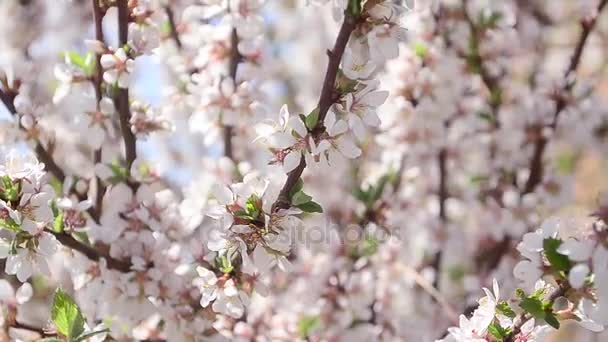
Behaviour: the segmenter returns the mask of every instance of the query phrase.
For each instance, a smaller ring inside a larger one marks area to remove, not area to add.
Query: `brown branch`
[[[231,32],[231,47],[229,65],[229,76],[232,80],[235,88],[237,87],[237,81],[236,77],[237,75],[238,65],[242,59],[242,56],[238,50],[238,46],[239,40],[236,28],[233,28]],[[223,129],[224,151],[224,155],[234,161],[235,161],[234,157],[233,144],[232,142],[234,127],[230,125],[224,125]]]
[[[449,196],[447,185],[448,170],[447,169],[447,149],[442,147],[438,154],[437,160],[438,164],[439,176],[438,199],[439,205],[439,225],[440,223],[439,231],[440,237],[439,242],[443,241],[446,230],[447,219],[446,208],[446,202]],[[433,282],[433,286],[435,289],[439,289],[439,283],[441,272],[441,260],[443,255],[441,246],[435,254],[430,266],[435,270],[435,278]]]
[[[595,27],[597,20],[601,13],[608,3],[608,0],[602,0],[599,4],[596,12],[591,17],[583,18],[580,23],[582,29],[569,65],[564,74],[564,83],[556,97],[556,106],[550,128],[554,130],[557,128],[559,117],[568,104],[567,96],[571,91],[574,86],[575,82],[570,82],[569,77],[576,72],[580,64],[585,47],[589,37]],[[530,161],[530,174],[524,188],[522,195],[533,192],[543,179],[544,173],[543,156],[550,139],[540,134],[534,147],[534,151]],[[538,132],[542,131],[542,127],[540,127]]]
[[[329,109],[335,102],[336,98],[335,83],[340,63],[350,36],[357,26],[357,19],[350,14],[346,13],[335,43],[333,49],[327,52],[329,59],[318,105],[319,115],[318,121],[315,128],[311,130],[313,135],[318,136],[324,132],[325,128],[323,123]],[[302,156],[299,164],[294,170],[290,172],[277,200],[273,205],[273,210],[285,208],[290,206],[288,194],[300,178],[306,166],[304,156]]]
[[[102,99],[102,93],[103,71],[100,61],[102,55],[97,52],[95,56],[96,60],[96,71],[92,78],[93,85],[95,90],[96,98],[96,107],[97,111],[100,111],[100,102]],[[101,0],[92,0],[93,14],[95,30],[95,37],[97,41],[104,42],[104,38],[102,25],[103,15],[99,2]],[[102,211],[102,206],[104,191],[103,183],[99,177],[95,176],[96,193],[94,205],[94,210],[90,212],[94,220],[98,222]],[[95,165],[101,162],[102,154],[102,150],[101,146],[98,150],[94,151],[94,163]]]
[[[36,333],[41,336],[56,336],[56,334],[47,332],[42,328],[26,323],[16,321],[9,325],[10,328],[24,330],[30,331]]]
[[[123,272],[128,272],[131,270],[131,266],[130,262],[119,260],[112,257],[108,254],[100,251],[92,247],[77,240],[67,233],[58,233],[51,230],[46,230],[54,235],[61,244],[81,253],[82,254],[92,261],[98,262],[102,258],[106,260],[108,268]]]
[[[136,138],[131,130],[130,119],[131,117],[129,99],[129,89],[118,88],[118,93],[115,99],[115,105],[119,114],[120,127],[124,142],[126,163],[127,170],[130,170],[133,162],[136,158]],[[128,5],[128,0],[117,0],[118,14],[119,44],[120,48],[127,44],[128,40],[128,28],[130,17]]]
[[[182,43],[180,39],[179,34],[177,30],[177,26],[175,20],[174,13],[172,9],[169,5],[165,6],[164,5],[165,12],[167,16],[169,24],[170,32],[170,34],[178,49],[182,50]]]

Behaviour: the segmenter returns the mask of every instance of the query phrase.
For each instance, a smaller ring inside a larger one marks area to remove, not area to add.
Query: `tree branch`
[[[91,260],[97,262],[102,258],[106,260],[108,268],[127,273],[131,270],[131,266],[130,262],[119,260],[112,257],[108,254],[100,251],[75,239],[75,238],[66,233],[58,233],[51,230],[46,230],[50,233],[54,235],[61,244],[81,253]]]
[[[120,127],[124,142],[125,148],[126,167],[130,170],[133,162],[136,158],[136,138],[131,130],[130,121],[131,117],[129,99],[129,89],[118,88],[118,94],[115,99],[115,104],[119,114]],[[128,5],[128,0],[117,0],[118,16],[119,46],[122,47],[128,42],[128,28],[130,17]]]
[[[179,34],[177,30],[177,26],[175,20],[174,13],[172,9],[169,5],[165,5],[167,6],[164,6],[165,12],[167,16],[170,30],[170,34],[178,49],[181,50],[182,48],[182,43],[180,39]]]
[[[103,72],[100,61],[102,55],[97,52],[95,56],[96,60],[96,71],[92,78],[93,85],[95,89],[96,99],[96,110],[100,112],[100,102],[102,99],[102,92]],[[104,42],[104,38],[102,24],[103,14],[99,2],[101,0],[92,0],[93,14],[95,30],[95,37],[97,41]],[[94,211],[92,211],[93,220],[98,221],[102,211],[102,208],[104,189],[103,183],[99,177],[95,176],[96,193],[94,205]],[[102,156],[102,149],[100,148],[94,152],[94,163],[95,165],[101,162]]]
[[[239,40],[236,28],[233,28],[231,32],[231,50],[229,64],[229,75],[233,82],[234,87],[237,88],[237,78],[236,80],[238,65],[243,57],[238,50],[238,46]],[[234,161],[234,154],[232,140],[234,127],[230,125],[224,125],[223,131],[224,135],[224,155]]]
[[[596,12],[590,17],[582,19],[580,23],[582,29],[569,65],[564,75],[565,84],[561,88],[556,98],[556,107],[550,127],[554,131],[557,127],[559,117],[568,104],[567,96],[571,91],[574,86],[575,82],[569,82],[569,76],[576,72],[580,63],[587,42],[589,37],[596,25],[599,16],[608,3],[608,0],[602,0],[599,4]],[[530,174],[523,190],[523,195],[533,192],[542,181],[544,173],[543,160],[544,153],[549,142],[549,139],[541,134],[540,135],[534,147],[534,151],[530,161]],[[543,131],[541,126],[538,131]]]
[[[345,17],[332,50],[327,52],[329,59],[318,105],[319,115],[318,122],[312,132],[316,137],[324,132],[325,128],[323,123],[329,109],[335,102],[335,83],[340,63],[350,36],[357,26],[357,18],[345,12]],[[277,200],[273,205],[273,210],[289,207],[289,200],[288,195],[291,190],[299,180],[306,166],[305,158],[302,156],[299,164],[294,170],[290,172]]]

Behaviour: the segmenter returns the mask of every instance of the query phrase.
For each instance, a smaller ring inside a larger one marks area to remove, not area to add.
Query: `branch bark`
[[[178,49],[181,50],[182,48],[182,43],[177,30],[177,25],[176,25],[174,13],[172,9],[168,4],[164,8],[167,16],[170,30],[170,34]]]
[[[131,117],[129,99],[129,90],[127,89],[119,88],[118,93],[115,99],[115,104],[119,114],[119,118],[121,133],[123,137],[125,151],[126,167],[130,170],[133,162],[136,158],[136,140],[134,135],[131,130],[130,121]],[[130,17],[128,5],[128,0],[117,0],[118,14],[119,47],[123,47],[128,41],[128,28]]]
[[[231,50],[229,64],[229,76],[232,80],[235,88],[237,87],[237,81],[236,77],[237,75],[238,65],[243,57],[238,50],[238,46],[239,40],[236,28],[233,28],[231,32]],[[224,155],[234,161],[235,161],[234,156],[233,145],[232,141],[234,128],[230,125],[224,125],[223,129],[224,141]]]
[[[328,54],[329,59],[318,105],[319,115],[318,122],[312,132],[316,137],[324,132],[325,128],[323,123],[329,109],[335,102],[336,93],[335,84],[340,63],[350,36],[357,26],[357,18],[347,13],[341,26],[333,48]],[[290,172],[277,200],[273,205],[273,210],[279,210],[290,206],[288,194],[300,178],[306,166],[305,158],[302,156],[299,164],[294,170]]]
[[[129,272],[131,268],[130,262],[119,260],[112,257],[108,254],[100,251],[75,239],[74,237],[66,233],[58,233],[50,230],[46,230],[54,235],[61,244],[81,253],[91,260],[97,262],[102,258],[106,260],[108,268],[123,272]]]

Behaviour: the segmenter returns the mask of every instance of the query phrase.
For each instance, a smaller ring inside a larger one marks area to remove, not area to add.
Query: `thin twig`
[[[167,6],[164,6],[165,12],[167,16],[170,30],[170,34],[178,49],[182,50],[182,43],[180,39],[179,34],[177,30],[177,26],[175,20],[174,13],[172,9],[169,5],[165,5]]]

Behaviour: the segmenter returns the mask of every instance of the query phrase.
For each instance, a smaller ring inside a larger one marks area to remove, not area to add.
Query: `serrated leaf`
[[[55,292],[51,312],[51,318],[58,332],[67,337],[71,340],[81,335],[84,331],[85,320],[79,308],[72,298],[60,289]]]
[[[571,264],[569,258],[565,255],[558,253],[557,250],[563,242],[561,240],[552,238],[548,238],[543,240],[543,247],[545,255],[553,270],[558,271],[563,271],[567,273],[571,269]]]
[[[309,201],[309,202],[301,204],[297,206],[296,207],[307,213],[322,213],[323,211],[322,207],[317,203],[313,201]]]
[[[297,206],[306,203],[310,202],[312,199],[312,197],[308,195],[301,191],[298,191],[300,192],[295,193],[291,200],[292,205]]]

